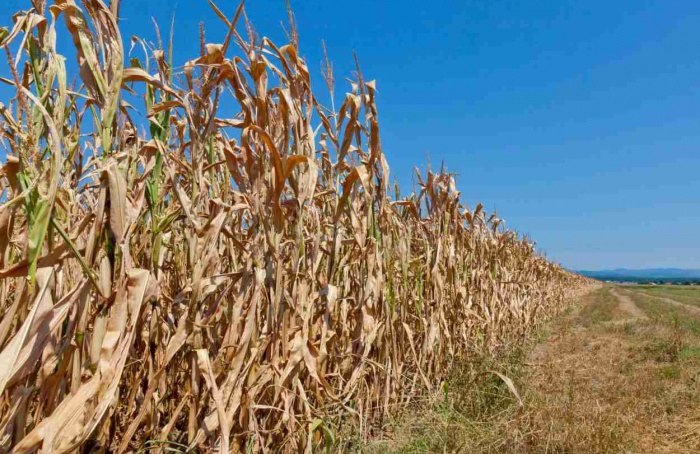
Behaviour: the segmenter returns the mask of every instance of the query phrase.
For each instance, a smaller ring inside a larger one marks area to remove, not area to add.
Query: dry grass
[[[384,441],[370,444],[367,450],[373,453],[493,453],[514,454],[695,453],[700,451],[700,386],[698,380],[700,361],[700,333],[692,328],[698,317],[691,312],[679,314],[677,307],[653,300],[639,291],[632,293],[626,290],[604,288],[582,299],[580,307],[572,313],[559,318],[544,331],[545,340],[539,343],[535,340],[515,355],[506,357],[495,367],[513,378],[523,400],[521,407],[503,384],[469,374],[460,376],[473,378],[461,382],[453,378],[450,388],[452,394],[470,396],[466,401],[455,398],[447,403],[437,398],[432,404],[408,412],[395,422]],[[643,308],[645,317],[632,317],[612,295],[627,292]]]
[[[694,285],[670,285],[642,286],[640,285],[633,288],[651,296],[668,297],[688,305],[696,306],[700,306],[700,286]]]
[[[478,352],[498,352],[565,305],[568,297],[588,283],[539,257],[532,244],[499,227],[500,219],[462,206],[452,175],[441,173],[418,174],[419,192],[401,200],[389,197],[391,176],[381,146],[375,82],[364,80],[361,71],[336,110],[319,105],[312,89],[309,71],[296,46],[295,30],[289,44],[280,47],[257,35],[240,7],[229,17],[212,5],[229,32],[222,44],[202,44],[202,53],[180,66],[172,63],[170,46],[136,39],[129,59],[118,24],[118,0],[107,6],[100,1],[32,0],[32,8],[15,16],[12,27],[0,30],[0,45],[7,53],[6,80],[18,93],[0,105],[0,125],[7,158],[0,177],[0,365],[0,450],[67,453],[86,443],[118,452],[136,449],[269,452],[297,452],[344,444],[335,438],[343,420],[363,440],[392,412],[435,390],[446,370]],[[55,46],[55,35],[68,33],[73,39],[80,73],[71,73]],[[335,90],[330,64],[324,72],[329,90]],[[244,19],[247,39],[237,32]]]

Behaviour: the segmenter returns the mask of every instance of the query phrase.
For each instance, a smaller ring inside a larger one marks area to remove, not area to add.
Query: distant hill
[[[662,268],[633,269],[619,268],[617,269],[592,271],[590,270],[579,270],[575,272],[585,276],[603,280],[616,280],[614,281],[627,280],[634,281],[645,280],[656,281],[654,280],[667,281],[700,280],[700,269]]]

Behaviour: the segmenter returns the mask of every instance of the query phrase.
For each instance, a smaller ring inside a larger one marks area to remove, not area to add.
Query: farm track
[[[633,318],[646,319],[647,317],[643,310],[637,306],[635,302],[631,298],[628,294],[622,293],[615,289],[611,289],[610,292],[617,300],[621,309],[630,314]]]
[[[697,454],[700,450],[700,382],[697,378],[700,367],[700,310],[671,298],[646,296],[642,288],[627,288],[620,286],[605,286],[580,297],[578,303],[548,325],[539,341],[533,339],[520,359],[500,363],[497,369],[512,379],[516,394],[503,385],[498,392],[491,384],[480,391],[469,382],[462,388],[453,390],[454,395],[464,395],[467,402],[480,402],[479,412],[475,417],[472,406],[455,406],[452,413],[442,405],[436,410],[429,408],[410,416],[387,444],[396,448],[367,451],[371,453],[392,454],[422,452],[443,452],[489,454],[537,454],[566,453],[606,454],[611,453],[638,454]],[[510,407],[494,404],[494,396],[511,401]]]
[[[690,312],[696,315],[700,315],[700,307],[685,303],[678,300],[667,297],[660,296],[651,294],[647,292],[640,291],[639,293],[647,297],[659,300],[677,307],[681,308]]]
[[[588,297],[575,313],[560,320],[551,336],[534,349],[529,359],[529,376],[522,385],[530,406],[529,430],[541,431],[544,438],[535,444],[545,444],[545,451],[518,448],[512,452],[545,452],[698,453],[700,448],[697,403],[692,404],[698,391],[694,378],[696,359],[688,361],[665,352],[697,344],[696,334],[677,332],[667,324],[646,313],[632,298],[632,290],[624,290],[618,287],[606,289],[592,298]],[[689,316],[700,315],[700,309],[669,298],[654,296],[655,300],[686,309]],[[681,337],[680,346],[674,347],[675,339]],[[598,306],[598,312],[590,311],[591,306]]]

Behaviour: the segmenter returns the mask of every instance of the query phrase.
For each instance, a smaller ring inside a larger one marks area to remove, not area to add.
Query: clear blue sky
[[[352,52],[357,51],[366,79],[377,79],[383,143],[393,174],[407,191],[413,167],[425,168],[427,156],[436,168],[443,160],[450,171],[456,172],[465,204],[480,202],[503,217],[511,228],[530,235],[550,258],[576,269],[669,266],[700,268],[700,58],[700,4],[697,0],[541,1],[368,1],[292,0],[301,34],[301,50],[311,68],[317,69],[321,60],[321,38],[325,39],[340,83],[336,93],[342,95],[348,88],[341,81],[353,68]],[[182,62],[198,53],[198,22],[207,24],[207,42],[221,41],[225,31],[204,0],[122,0],[124,39],[134,34],[153,39],[151,16],[156,16],[166,35],[172,11],[176,13],[175,60]],[[246,7],[259,33],[283,42],[280,22],[287,19],[283,0],[249,0]],[[11,12],[29,6],[29,0],[3,0],[2,23],[8,25]],[[235,2],[217,2],[231,16]],[[316,87],[324,86],[316,70]]]

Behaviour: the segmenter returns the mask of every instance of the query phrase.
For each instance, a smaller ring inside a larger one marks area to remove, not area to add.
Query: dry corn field
[[[0,33],[2,82],[17,92],[0,103],[4,163],[0,179],[0,452],[68,453],[87,445],[117,453],[145,449],[209,452],[309,452],[337,445],[340,422],[368,438],[387,414],[436,389],[446,370],[478,351],[497,352],[564,307],[571,296],[590,284],[538,255],[533,244],[500,226],[500,219],[462,205],[452,174],[417,171],[417,191],[400,199],[381,146],[375,82],[364,80],[359,67],[337,109],[320,105],[312,89],[309,68],[298,52],[296,30],[290,26],[289,43],[280,47],[254,32],[242,6],[226,13],[211,5],[229,32],[221,44],[202,44],[201,54],[188,61],[173,63],[171,44],[126,38],[119,33],[119,1],[32,0]],[[57,35],[69,35],[74,46],[64,58],[56,47]],[[326,61],[323,90],[335,91],[333,69]],[[219,109],[225,101],[236,109]]]

